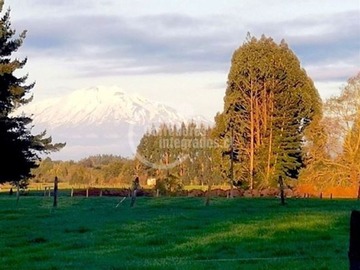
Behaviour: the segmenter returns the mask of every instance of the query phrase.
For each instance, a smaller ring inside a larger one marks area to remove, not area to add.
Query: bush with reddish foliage
[[[204,195],[204,191],[199,189],[192,189],[194,190],[189,190],[188,193],[188,197],[203,197]]]

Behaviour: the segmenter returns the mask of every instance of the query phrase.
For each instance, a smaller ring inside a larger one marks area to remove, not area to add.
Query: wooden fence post
[[[58,179],[56,175],[54,181],[54,186],[53,197],[54,195],[53,207],[57,207],[57,203],[58,191]]]
[[[137,193],[137,192],[136,188],[135,191],[134,189],[132,193],[130,207],[133,207],[135,205]]]
[[[137,191],[139,187],[139,177],[136,177],[132,184],[131,189],[131,200],[130,207],[133,207],[135,204],[137,193]]]
[[[360,211],[353,210],[351,213],[350,226],[350,239],[348,255],[349,259],[350,270],[360,270]]]
[[[284,184],[282,176],[280,175],[278,179],[278,182],[280,191],[280,195],[281,205],[285,205],[285,199],[284,188]]]

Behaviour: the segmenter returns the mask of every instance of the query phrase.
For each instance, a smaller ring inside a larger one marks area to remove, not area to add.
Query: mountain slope
[[[100,125],[107,122],[122,121],[130,124],[134,123],[143,124],[150,122],[162,122],[167,120],[176,122],[187,120],[178,114],[175,110],[167,106],[153,102],[141,97],[128,95],[116,87],[107,88],[105,87],[94,87],[96,88],[80,89],[64,97],[50,100],[43,101],[38,103],[30,104],[26,107],[26,111],[34,114],[34,120],[38,123],[44,123],[49,124],[53,127],[66,126],[71,127],[85,124],[90,125]]]
[[[173,108],[154,102],[148,100],[140,96],[127,94],[117,87],[112,87],[108,88],[102,86],[77,90],[66,96],[59,98],[50,99],[39,102],[34,102],[21,108],[18,113],[33,114],[35,128],[33,129],[35,133],[46,129],[56,142],[67,142],[66,147],[59,152],[51,155],[52,159],[72,159],[77,160],[85,157],[89,155],[102,154],[114,154],[126,156],[130,156],[134,154],[138,143],[143,134],[146,130],[150,129],[152,125],[158,125],[165,122],[176,124],[189,121],[189,120],[177,113]],[[209,124],[211,123],[201,116],[195,116],[194,121]]]

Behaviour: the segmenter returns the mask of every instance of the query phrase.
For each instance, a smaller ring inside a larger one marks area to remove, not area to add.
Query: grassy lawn
[[[348,269],[349,218],[352,210],[360,208],[360,203],[354,200],[320,200],[298,199],[288,200],[287,206],[281,207],[276,199],[213,199],[210,207],[204,207],[204,198],[138,198],[135,208],[130,209],[128,198],[116,208],[119,198],[106,198],[60,197],[58,209],[52,210],[52,198],[44,197],[21,197],[17,207],[14,198],[7,195],[0,195],[0,269],[7,269],[197,269],[317,269]]]

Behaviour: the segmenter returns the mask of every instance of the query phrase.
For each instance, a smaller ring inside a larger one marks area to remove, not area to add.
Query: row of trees
[[[213,170],[216,153],[220,153],[220,149],[224,149],[228,147],[228,143],[224,145],[218,140],[212,136],[212,128],[201,124],[199,125],[193,122],[176,125],[163,124],[157,128],[153,127],[150,131],[146,132],[142,138],[137,148],[137,154],[136,158],[138,166],[137,169],[142,175],[160,180],[163,179],[166,181],[179,182],[184,185],[189,185],[198,184],[202,185],[207,183],[211,177],[217,184],[221,184],[225,180],[220,178],[219,171]]]
[[[88,157],[77,162],[71,161],[52,161],[49,157],[40,162],[38,167],[32,170],[33,178],[33,182],[44,184],[53,182],[54,176],[58,176],[60,182],[65,182],[73,186],[107,186],[123,184],[124,185],[128,185],[134,179],[134,160],[127,159],[119,156],[107,155],[97,155]]]

